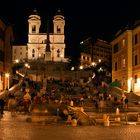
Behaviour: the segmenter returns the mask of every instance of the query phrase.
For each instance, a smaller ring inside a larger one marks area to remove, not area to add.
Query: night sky
[[[65,40],[67,47],[66,51],[66,55],[76,56],[79,50],[79,45],[82,40],[90,36],[95,37],[93,36],[99,37],[108,41],[112,39],[114,34],[120,29],[124,27],[129,23],[133,22],[140,18],[140,9],[139,5],[136,0],[131,1],[125,0],[112,0],[112,2],[109,0],[52,0],[23,0],[25,1],[19,0],[15,2],[14,1],[7,1],[3,1],[3,6],[1,5],[3,9],[0,9],[0,17],[7,23],[12,23],[15,36],[15,44],[23,45],[27,43],[28,30],[28,16],[30,15],[34,8],[36,8],[40,16],[41,16],[42,22],[41,32],[46,32],[47,16],[49,15],[50,22],[52,25],[53,16],[58,9],[60,8],[63,13],[65,17],[65,24],[66,22],[65,31]]]

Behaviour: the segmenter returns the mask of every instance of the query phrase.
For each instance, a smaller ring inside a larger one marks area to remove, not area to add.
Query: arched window
[[[58,48],[57,53],[57,57],[60,57],[60,50]]]
[[[57,33],[61,33],[61,29],[60,26],[57,26]]]
[[[35,51],[36,50],[32,49],[32,56],[34,59],[35,55]]]
[[[35,33],[36,31],[36,26],[34,24],[32,27],[32,33]]]

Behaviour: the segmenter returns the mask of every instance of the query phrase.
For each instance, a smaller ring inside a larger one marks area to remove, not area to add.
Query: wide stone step
[[[51,123],[56,123],[61,119],[57,116],[46,116],[40,115],[42,116],[38,115],[32,115],[30,118],[32,123],[33,122],[38,122]]]

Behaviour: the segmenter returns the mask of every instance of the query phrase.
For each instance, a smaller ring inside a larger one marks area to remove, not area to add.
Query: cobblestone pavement
[[[62,124],[43,124],[31,123],[24,121],[26,120],[26,116],[22,115],[14,116],[16,117],[11,117],[11,114],[7,111],[2,119],[1,117],[0,126],[0,140],[63,140],[112,140],[140,140],[140,125],[131,125],[115,126],[111,126],[107,127],[103,126],[70,126]]]

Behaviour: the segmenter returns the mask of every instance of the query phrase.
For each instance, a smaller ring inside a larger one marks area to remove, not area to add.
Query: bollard
[[[116,108],[116,115],[119,115],[120,114],[119,109],[120,108]]]

